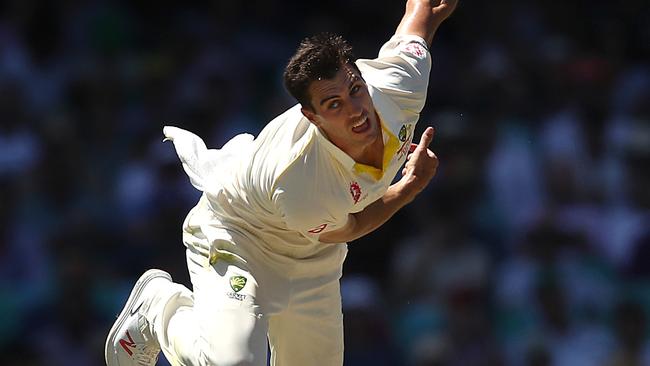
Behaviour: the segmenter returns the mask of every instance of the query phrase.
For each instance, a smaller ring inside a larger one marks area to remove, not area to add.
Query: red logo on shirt
[[[410,53],[419,58],[423,58],[426,52],[425,48],[421,45],[418,43],[409,43],[403,50],[409,53]]]
[[[309,233],[316,234],[322,232],[327,226],[326,222],[313,229],[308,231]]]
[[[358,202],[361,196],[361,189],[358,183],[356,182],[352,182],[350,185],[350,192],[354,201],[355,205]]]

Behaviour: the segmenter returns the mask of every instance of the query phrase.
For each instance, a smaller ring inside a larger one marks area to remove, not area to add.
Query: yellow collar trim
[[[379,180],[384,176],[385,171],[392,159],[395,154],[399,148],[399,141],[397,137],[388,129],[382,124],[382,130],[387,139],[384,143],[384,152],[383,156],[382,169],[377,168],[369,165],[358,163],[354,163],[354,169],[357,174],[366,173],[373,177],[375,180]]]

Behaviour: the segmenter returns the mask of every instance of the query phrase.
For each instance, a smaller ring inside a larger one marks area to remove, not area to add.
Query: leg
[[[343,329],[340,292],[338,279],[322,287],[303,291],[293,298],[288,309],[277,315],[272,316],[269,322],[269,337],[271,348],[271,366],[293,366],[308,365],[339,366],[343,365]]]
[[[266,318],[262,317],[256,302],[257,282],[246,270],[221,261],[213,266],[201,267],[188,249],[188,265],[194,287],[194,294],[183,286],[172,282],[168,273],[158,270],[149,270],[138,280],[121,313],[108,334],[105,349],[107,366],[155,366],[160,349],[174,366],[228,366],[241,365],[266,366],[267,346],[266,336],[268,327]]]
[[[167,324],[164,337],[158,337],[165,355],[172,364],[185,366],[204,365],[266,365],[267,353],[267,319],[261,315],[256,299],[258,283],[247,270],[220,260],[212,266],[202,266],[204,258],[188,249],[187,254],[188,265],[194,290],[194,303],[190,306],[182,306],[175,309]]]
[[[134,365],[155,366],[160,349],[152,328],[153,320],[146,319],[146,314],[157,314],[162,312],[157,310],[164,308],[170,302],[182,303],[183,299],[191,300],[191,292],[182,286],[172,283],[169,274],[163,271],[153,269],[147,271],[139,278],[130,294],[122,311],[109,331],[105,346],[105,359],[108,366],[130,366]]]

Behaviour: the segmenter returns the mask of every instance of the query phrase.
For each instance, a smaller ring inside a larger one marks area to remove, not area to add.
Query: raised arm
[[[396,30],[396,34],[409,35],[417,35],[424,39],[430,47],[434,35],[437,29],[442,22],[450,16],[456,7],[458,0],[407,0],[405,13],[401,21]]]

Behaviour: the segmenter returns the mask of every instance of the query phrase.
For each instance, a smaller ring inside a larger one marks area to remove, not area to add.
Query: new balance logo
[[[126,351],[129,356],[133,356],[133,351],[130,349],[136,347],[136,345],[129,333],[127,330],[126,335],[128,337],[128,341],[124,339],[120,339],[119,342],[120,346]]]
[[[137,306],[131,309],[131,312],[130,310],[131,315],[135,315],[138,311],[142,305],[143,303],[144,302],[140,302]]]

